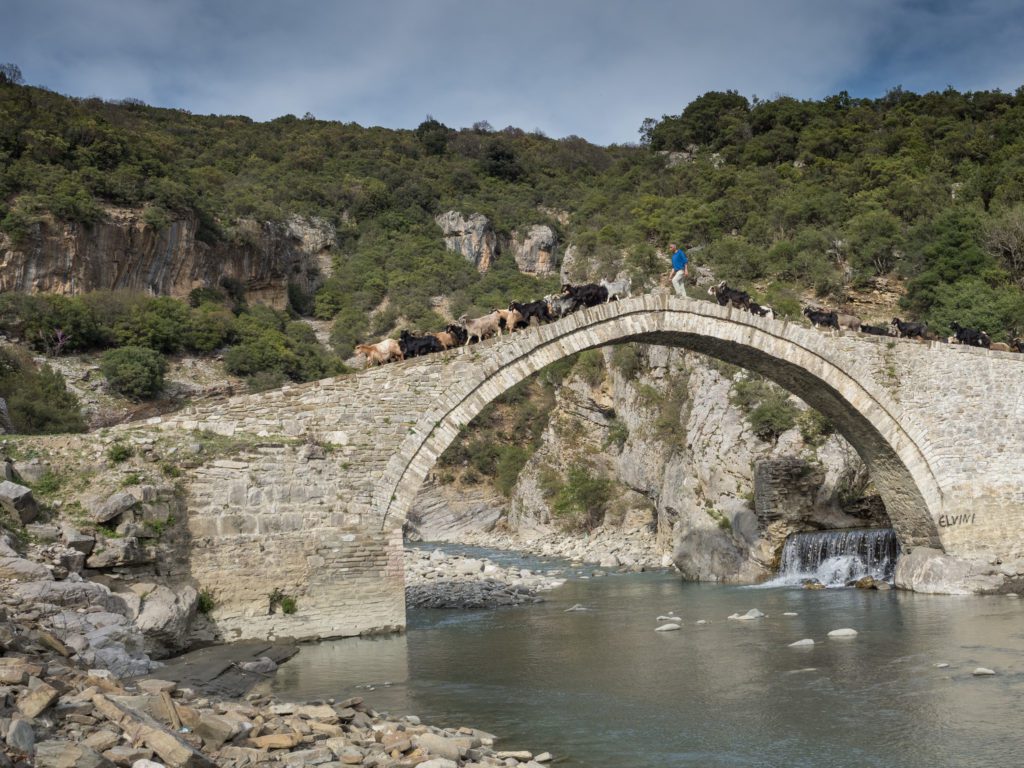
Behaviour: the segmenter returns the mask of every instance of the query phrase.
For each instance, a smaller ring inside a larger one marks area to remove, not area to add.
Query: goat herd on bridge
[[[511,302],[507,309],[495,309],[485,315],[472,319],[463,315],[443,331],[416,336],[403,329],[398,340],[386,339],[376,343],[355,345],[356,353],[365,356],[367,366],[377,365],[467,345],[497,335],[528,327],[535,321],[539,324],[556,320],[581,309],[628,297],[631,289],[631,280],[627,279],[579,285],[564,284],[559,294],[552,294],[531,302]],[[954,321],[950,327],[954,334],[947,337],[935,334],[925,323],[907,322],[895,317],[888,326],[863,324],[858,316],[814,306],[803,308],[803,314],[815,328],[851,331],[874,335],[926,340],[982,347],[997,351],[1024,352],[1024,340],[1016,337],[1011,343],[993,342],[985,331],[963,327]],[[774,319],[775,313],[770,306],[757,304],[747,292],[729,287],[724,280],[706,291],[721,305],[744,310],[758,316]]]

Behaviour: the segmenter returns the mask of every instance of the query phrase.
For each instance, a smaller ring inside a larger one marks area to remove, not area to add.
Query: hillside
[[[1022,333],[1024,316],[1024,91],[915,94],[895,89],[881,99],[855,99],[844,93],[818,101],[748,100],[734,92],[705,94],[676,114],[643,123],[639,145],[600,147],[574,136],[562,140],[482,123],[456,130],[428,118],[413,132],[287,116],[261,124],[241,116],[203,116],[141,104],[66,97],[37,87],[3,83],[0,87],[0,322],[3,333],[50,355],[97,352],[130,344],[160,354],[223,354],[228,371],[258,388],[342,372],[355,343],[396,334],[400,328],[436,329],[455,316],[549,293],[561,279],[581,280],[629,272],[638,287],[651,287],[665,270],[664,248],[670,240],[685,244],[695,262],[793,318],[806,300],[856,310],[872,321],[887,321],[893,299],[900,298],[900,313],[944,330],[951,320],[987,330],[996,341]],[[329,350],[300,318],[332,323]]]

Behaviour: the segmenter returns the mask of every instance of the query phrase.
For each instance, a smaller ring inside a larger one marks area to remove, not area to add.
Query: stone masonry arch
[[[120,428],[132,434],[155,430],[176,433],[180,444],[211,433],[229,438],[231,455],[207,455],[184,476],[190,541],[187,571],[197,587],[213,589],[217,605],[213,616],[227,637],[332,637],[404,626],[402,525],[425,476],[456,435],[495,397],[552,362],[585,349],[632,341],[676,346],[704,353],[767,376],[826,415],[865,460],[903,546],[1002,569],[983,589],[995,589],[1002,578],[1024,579],[1024,387],[1024,355],[942,344],[816,331],[804,325],[758,317],[711,303],[677,297],[646,295],[584,310],[551,324],[463,348],[334,378],[187,408],[176,413]],[[278,589],[299,599],[296,615],[268,615],[267,594]]]
[[[374,507],[381,512],[381,528],[403,522],[427,473],[461,430],[493,399],[554,361],[580,351],[616,343],[640,342],[682,347],[732,363],[773,380],[826,415],[866,462],[903,545],[940,546],[934,517],[941,506],[941,490],[918,444],[919,431],[893,400],[858,365],[835,348],[833,337],[802,327],[760,318],[709,303],[646,296],[600,306],[533,331],[528,344],[493,347],[493,353],[478,366],[478,375],[455,383],[449,392],[420,418],[415,428],[395,453],[377,490]]]

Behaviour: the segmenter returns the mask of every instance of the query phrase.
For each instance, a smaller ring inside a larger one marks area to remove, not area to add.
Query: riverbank
[[[455,768],[459,766],[519,766],[539,768],[551,755],[501,751],[495,747],[495,735],[469,727],[441,728],[426,725],[413,715],[395,718],[376,711],[362,697],[330,698],[294,704],[255,692],[237,700],[208,696],[190,687],[154,677],[124,682],[105,669],[89,669],[71,659],[72,651],[49,632],[1,614],[0,627],[3,655],[0,659],[0,734],[4,747],[0,764],[14,768],[108,768],[119,766],[183,768],[289,766],[323,765],[327,768],[352,765],[392,768],[418,765],[422,768]],[[271,672],[276,665],[266,657],[263,668]]]

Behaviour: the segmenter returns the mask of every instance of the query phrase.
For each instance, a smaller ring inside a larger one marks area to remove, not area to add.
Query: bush
[[[199,613],[206,615],[210,614],[216,605],[216,602],[212,592],[208,589],[204,589],[199,592],[197,609]]]
[[[109,446],[106,453],[108,460],[115,465],[123,462],[130,458],[133,454],[133,449],[131,445],[118,441],[116,441]]]
[[[26,434],[51,434],[86,431],[77,397],[67,389],[63,375],[46,364],[38,369],[27,354],[15,349],[0,349],[0,396],[7,404],[7,414],[15,433]]]
[[[602,521],[606,507],[611,497],[612,481],[608,478],[594,476],[589,468],[583,465],[574,465],[568,470],[565,483],[555,492],[551,505],[552,512],[569,529],[590,530],[598,526]]]
[[[100,361],[100,368],[112,389],[122,394],[135,399],[149,399],[157,396],[162,391],[164,383],[163,377],[166,370],[166,362],[163,356],[154,350],[136,346],[127,346],[105,352]]]
[[[784,390],[760,378],[749,378],[735,384],[729,401],[742,410],[755,435],[760,439],[766,441],[774,441],[784,432],[796,426],[799,410]]]

